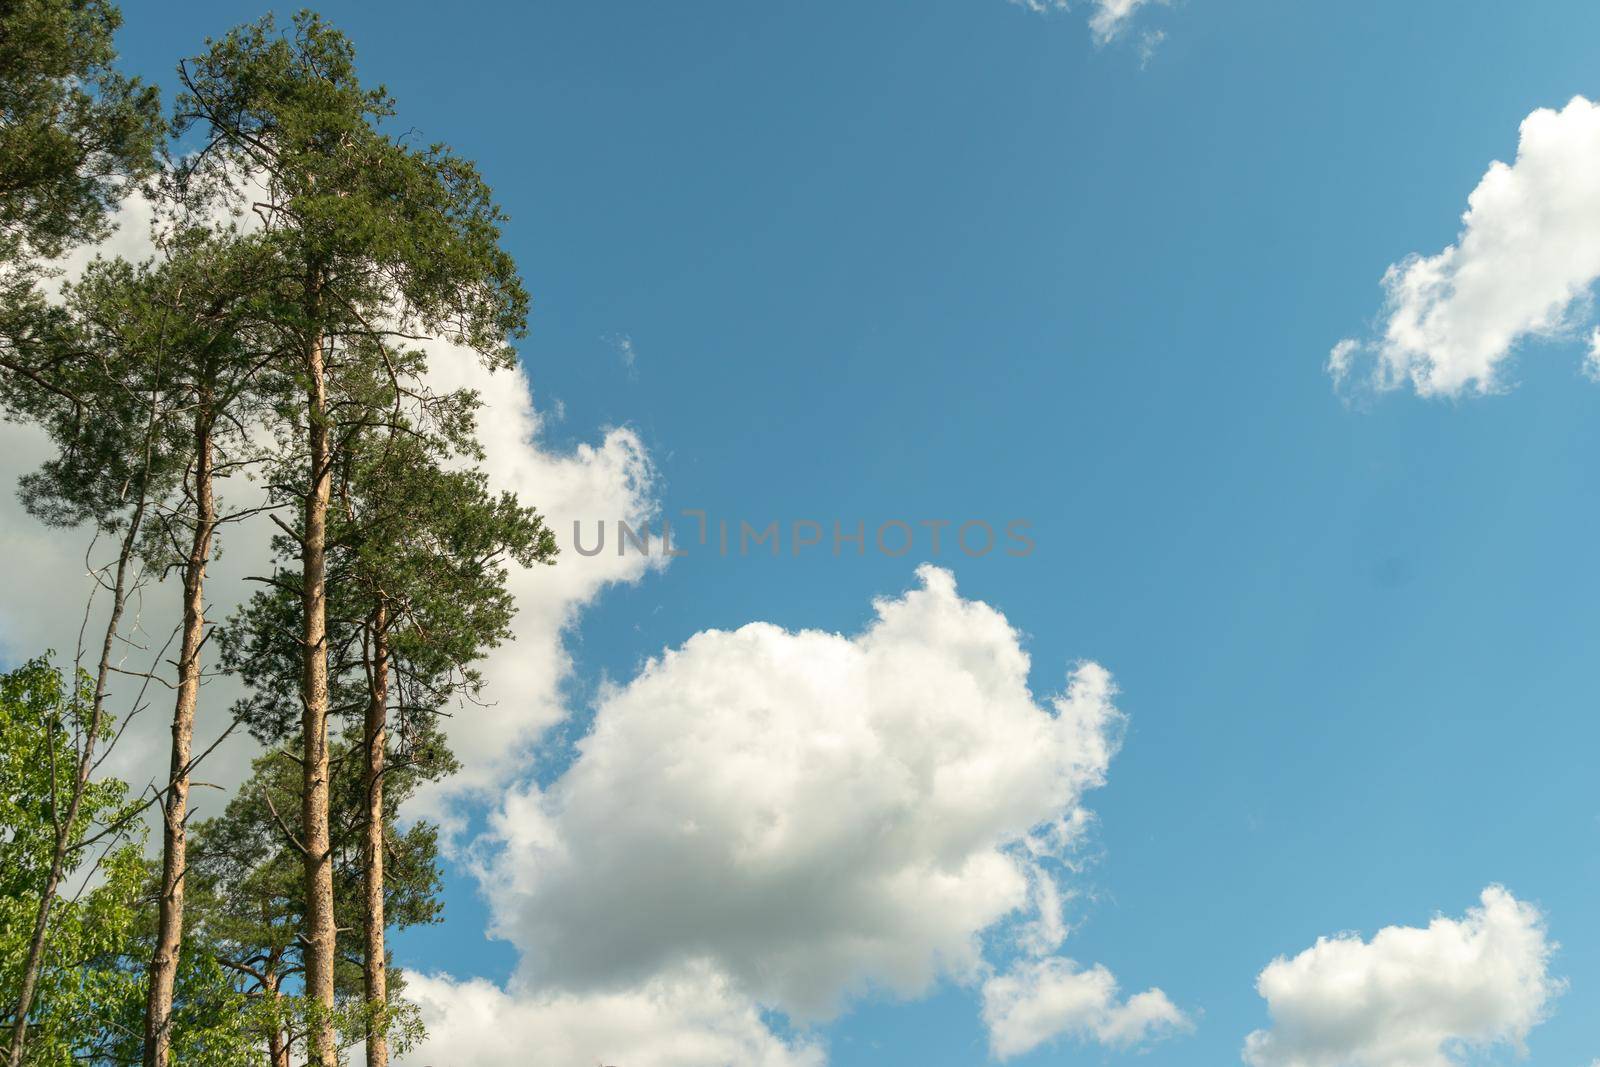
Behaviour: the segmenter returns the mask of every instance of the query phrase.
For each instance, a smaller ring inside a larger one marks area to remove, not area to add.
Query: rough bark
[[[145,1026],[145,1067],[168,1067],[170,1060],[172,1000],[180,953],[184,919],[186,856],[186,827],[192,742],[201,676],[201,650],[204,639],[204,582],[216,521],[213,487],[213,447],[210,409],[204,403],[198,407],[195,422],[194,523],[190,551],[184,566],[184,595],[181,651],[178,666],[178,683],[173,718],[169,782],[163,812],[163,866],[156,941],[151,963]]]
[[[331,440],[327,418],[324,337],[315,333],[307,347],[309,487],[306,495],[302,536],[303,748],[302,840],[305,880],[304,952],[306,993],[319,1010],[307,1039],[308,1062],[316,1067],[337,1067],[337,1055],[333,1021],[336,938],[330,824],[328,720],[329,710],[325,581],[326,526],[332,483]]]
[[[384,896],[384,781],[389,666],[386,609],[380,605],[373,614],[369,670],[369,696],[364,727],[365,766],[364,771],[367,806],[364,849],[365,932],[364,991],[369,1013],[366,1034],[366,1067],[388,1067],[387,1021],[387,989]]]

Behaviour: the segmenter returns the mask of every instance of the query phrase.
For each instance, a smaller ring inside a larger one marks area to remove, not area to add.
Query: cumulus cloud
[[[983,986],[983,1018],[989,1032],[991,1053],[1002,1060],[1026,1053],[1064,1034],[1115,1047],[1129,1047],[1190,1026],[1189,1021],[1160,989],[1153,989],[1119,1001],[1117,981],[1103,965],[1081,970],[1073,961],[1057,958],[1025,961],[1009,973],[989,979]]]
[[[1028,658],[1006,618],[988,605],[961,599],[949,572],[924,566],[919,589],[875,603],[877,619],[860,635],[785,630],[763,623],[699,634],[601,696],[594,727],[570,769],[546,791],[530,787],[511,795],[494,823],[500,849],[485,871],[498,931],[522,948],[527,979],[586,987],[640,979],[695,958],[709,959],[762,1002],[801,1017],[826,1017],[851,993],[875,986],[904,997],[922,993],[941,975],[978,976],[982,932],[1027,908],[1043,857],[1059,854],[1079,826],[1082,793],[1103,782],[1120,724],[1109,673],[1094,663],[1077,666],[1064,693],[1042,707],[1027,688]]]
[[[561,993],[513,995],[484,980],[457,981],[448,977],[408,974],[406,994],[419,1008],[428,1033],[426,1044],[397,1062],[397,1067],[412,1067],[443,1062],[488,1067],[525,1067],[535,1049],[538,1063],[583,1065],[600,1063],[652,1067],[821,1067],[827,1060],[822,1046],[804,1039],[786,1040],[771,1033],[756,1007],[705,966],[691,966],[628,990],[584,995]]]
[[[1505,363],[1520,341],[1566,335],[1590,315],[1591,287],[1600,274],[1600,106],[1577,96],[1561,110],[1539,109],[1522,121],[1517,156],[1511,165],[1495,161],[1471,194],[1458,241],[1434,256],[1413,255],[1389,268],[1382,282],[1387,299],[1379,335],[1367,341],[1344,340],[1334,349],[1327,366],[1337,382],[1346,380],[1359,356],[1370,357],[1371,375],[1363,380],[1381,390],[1409,384],[1422,396],[1454,396],[1470,391],[1485,393],[1502,388]]]
[[[1292,959],[1276,959],[1258,977],[1257,988],[1272,1016],[1272,1027],[1249,1035],[1243,1057],[1253,1067],[1451,1067],[1459,1050],[1505,1044],[1520,1050],[1530,1029],[1541,1021],[1564,984],[1549,975],[1549,959],[1556,946],[1547,940],[1541,912],[1496,885],[1483,890],[1480,904],[1460,919],[1437,917],[1425,928],[1387,927],[1366,943],[1352,934],[1323,939]]]
[[[875,619],[857,635],[787,630],[765,623],[698,634],[599,695],[594,724],[568,769],[545,789],[527,785],[508,796],[476,852],[496,931],[521,950],[522,964],[510,988],[427,977],[413,990],[434,1026],[416,1062],[470,1048],[473,1062],[517,1062],[518,1049],[537,1047],[625,1062],[602,1038],[615,1019],[630,1063],[820,1063],[820,1048],[775,1035],[762,1012],[781,1012],[801,1026],[828,1018],[863,992],[915,998],[943,977],[981,988],[998,1050],[1065,1032],[1122,1047],[1181,1025],[1183,1017],[1157,989],[1120,1002],[1110,973],[1054,960],[1027,963],[998,980],[984,949],[1043,956],[1066,937],[1059,872],[1090,821],[1083,795],[1103,783],[1123,724],[1110,674],[1096,663],[1077,664],[1057,697],[1035,698],[1020,636],[997,609],[960,597],[950,572],[925,565],[915,589],[874,602]],[[1063,989],[1086,980],[1095,986],[1090,1002],[1061,1006]],[[506,1038],[472,1021],[493,1014]]]
[[[1155,0],[1091,0],[1089,24],[1097,42],[1105,43],[1119,36],[1130,24],[1137,11]],[[1011,0],[1012,3],[1037,13],[1071,10],[1074,0]],[[1146,46],[1151,47],[1161,39],[1159,34],[1145,39]]]

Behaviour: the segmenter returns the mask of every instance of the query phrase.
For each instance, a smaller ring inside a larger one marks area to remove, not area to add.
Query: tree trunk
[[[337,1055],[333,1021],[336,938],[330,827],[328,720],[329,710],[325,582],[326,525],[332,478],[324,357],[324,338],[317,332],[307,348],[309,479],[305,503],[302,551],[303,673],[303,756],[302,845],[304,849],[305,896],[304,943],[306,993],[317,1010],[307,1038],[307,1061],[316,1067],[337,1067]]]
[[[261,974],[256,976],[259,983],[259,995],[267,1001],[269,1005],[261,1031],[265,1041],[268,1053],[267,1067],[291,1067],[290,1053],[293,1038],[284,1025],[280,987],[281,979],[277,972],[279,961],[278,954],[275,949],[268,957]]]
[[[283,1027],[278,1009],[280,996],[276,977],[271,977],[265,987],[265,995],[271,998],[274,1008],[270,1014],[266,1034],[269,1056],[268,1067],[291,1067],[290,1054],[290,1041]]]
[[[38,903],[14,1013],[7,1056],[10,1067],[21,1067],[26,1047],[28,1016],[32,1007],[42,963],[50,915],[66,867],[78,813],[94,765],[95,750],[104,721],[104,707],[116,639],[127,598],[129,565],[134,555],[146,507],[148,488],[148,458],[150,442],[146,440],[146,472],[120,548],[112,589],[112,603],[98,666],[89,722],[84,735],[65,815],[53,809],[54,840],[50,872]]]
[[[369,697],[364,726],[366,761],[364,774],[367,804],[364,874],[366,904],[364,985],[369,1017],[366,1033],[366,1067],[388,1067],[386,961],[384,895],[384,782],[388,685],[387,612],[381,604],[373,613],[369,671]]]
[[[273,1022],[268,1028],[267,1037],[270,1067],[290,1067],[290,1062],[288,1046],[283,1034],[277,1023]]]
[[[184,917],[184,878],[186,870],[186,826],[192,741],[201,675],[201,648],[204,638],[204,582],[216,520],[213,486],[213,450],[210,409],[203,402],[197,410],[195,425],[194,526],[190,552],[184,568],[184,596],[181,653],[178,666],[178,683],[172,726],[170,774],[163,814],[163,867],[156,942],[151,962],[145,1028],[145,1067],[168,1067],[170,1059],[172,999],[181,948]]]

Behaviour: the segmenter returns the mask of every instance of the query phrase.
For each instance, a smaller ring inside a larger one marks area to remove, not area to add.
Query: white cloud
[[[1166,31],[1156,30],[1147,30],[1140,34],[1138,49],[1142,67],[1148,65],[1161,45],[1166,39]]]
[[[755,1007],[705,966],[690,966],[671,976],[661,976],[630,990],[582,995],[566,993],[512,995],[484,980],[456,981],[448,977],[408,974],[405,994],[420,1008],[427,1031],[426,1042],[395,1066],[459,1063],[482,1067],[523,1067],[530,1062],[581,1065],[604,1063],[635,1067],[820,1067],[827,1059],[820,1045],[801,1039],[787,1041],[771,1033]]]
[[[1189,1021],[1160,989],[1152,989],[1119,1002],[1117,981],[1103,965],[1081,970],[1072,961],[1059,958],[1025,961],[1008,974],[989,979],[983,986],[983,1019],[989,1031],[991,1053],[1001,1061],[1028,1052],[1063,1034],[1115,1047],[1129,1047],[1189,1027]]]
[[[1504,363],[1521,340],[1562,335],[1589,315],[1590,288],[1600,275],[1600,106],[1577,96],[1563,110],[1536,109],[1523,121],[1515,163],[1494,162],[1470,196],[1458,241],[1434,256],[1412,256],[1390,267],[1382,281],[1387,298],[1381,335],[1371,342],[1341,341],[1327,364],[1337,382],[1349,374],[1355,354],[1363,351],[1373,357],[1372,385],[1383,390],[1410,383],[1420,395],[1456,396],[1466,391],[1491,392],[1501,388]]]
[[[1117,36],[1133,17],[1136,11],[1145,5],[1150,0],[1095,0],[1094,9],[1089,19],[1091,28],[1098,40],[1109,40]]]
[[[1273,1019],[1272,1027],[1249,1035],[1243,1057],[1253,1067],[1449,1067],[1457,1050],[1507,1044],[1519,1050],[1530,1029],[1541,1021],[1564,985],[1547,973],[1554,945],[1547,940],[1540,911],[1492,885],[1463,919],[1436,918],[1425,928],[1387,927],[1365,943],[1353,934],[1324,939],[1292,959],[1277,958],[1259,975],[1257,987]]]
[[[708,958],[761,1002],[806,1019],[830,1015],[849,994],[874,986],[904,997],[923,993],[941,974],[974,980],[980,971],[980,933],[1027,910],[1043,858],[1059,854],[1081,823],[1081,794],[1103,782],[1120,724],[1109,674],[1096,664],[1082,664],[1047,710],[1028,692],[1028,657],[1004,616],[985,604],[961,599],[949,572],[924,566],[921,588],[876,603],[877,619],[857,637],[753,623],[733,632],[707,631],[647,664],[635,680],[602,694],[593,730],[569,770],[545,792],[531,787],[511,795],[494,823],[500,849],[485,871],[498,931],[523,949],[525,978],[583,988],[638,980],[697,958]]]
[[[1008,979],[995,979],[983,947],[991,941],[1037,955],[1055,951],[1067,933],[1058,873],[1090,821],[1082,795],[1103,783],[1122,725],[1109,673],[1091,662],[1073,668],[1062,695],[1040,702],[1028,689],[1029,660],[1018,634],[995,608],[960,597],[948,571],[923,566],[918,589],[875,602],[876,619],[857,635],[786,630],[764,623],[698,634],[601,693],[592,730],[564,775],[546,789],[526,786],[508,796],[476,850],[496,932],[520,949],[523,964],[510,988],[424,976],[412,989],[430,1022],[430,1038],[414,1062],[470,1050],[472,1063],[520,1062],[528,1047],[561,1050],[551,1059],[646,1063],[821,1063],[821,1049],[774,1035],[762,1010],[782,1012],[802,1025],[829,1017],[859,993],[917,997],[943,976],[985,989],[986,1016],[1002,1028],[995,1047],[1018,1048],[1023,1027],[1048,1027],[1034,1043],[1064,1030],[1120,1048],[1183,1024],[1183,1016],[1156,989],[1120,1002],[1104,968],[1085,972],[1101,989],[1093,1005],[1063,1015],[1056,1000],[1076,969],[1061,960],[1024,964]]]
[[[1139,9],[1156,0],[1090,0],[1092,10],[1089,17],[1089,25],[1097,42],[1105,43],[1119,36],[1128,26]],[[1010,0],[1014,4],[1036,13],[1071,10],[1077,0]],[[1160,41],[1160,35],[1153,38],[1147,38],[1145,44],[1151,48]]]
[[[1591,330],[1588,340],[1588,346],[1583,367],[1585,375],[1592,380],[1600,381],[1600,327],[1595,327]]]
[[[1353,339],[1345,339],[1337,343],[1330,352],[1326,370],[1333,379],[1336,386],[1342,386],[1348,378],[1354,362],[1361,350],[1361,344]]]

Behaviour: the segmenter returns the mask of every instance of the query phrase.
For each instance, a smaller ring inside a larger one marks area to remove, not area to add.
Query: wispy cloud
[[[1128,28],[1139,9],[1156,2],[1163,3],[1167,0],[1090,0],[1089,25],[1097,43],[1106,43],[1122,35]],[[1071,10],[1079,0],[1010,0],[1014,4],[1037,13]],[[1163,38],[1161,33],[1146,33],[1141,39],[1141,53],[1146,59]]]
[[[630,380],[637,378],[637,350],[631,336],[626,334],[615,334],[605,338],[617,352]]]

